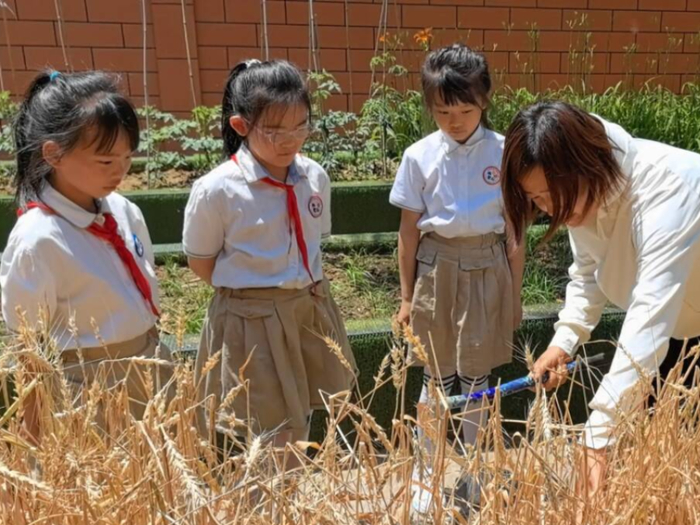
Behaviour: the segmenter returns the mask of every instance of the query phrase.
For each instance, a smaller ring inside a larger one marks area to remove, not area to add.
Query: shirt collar
[[[259,181],[265,178],[273,178],[269,173],[255,158],[244,144],[236,154],[236,160],[242,171],[245,179],[249,184]],[[296,184],[301,177],[306,177],[305,170],[302,169],[300,161],[300,155],[297,155],[289,168],[287,182],[292,185]]]
[[[41,191],[39,196],[40,200],[46,204],[60,216],[75,226],[83,229],[88,227],[97,219],[105,213],[111,213],[107,199],[100,199],[97,203],[99,214],[92,213],[84,209],[63,195],[55,189],[47,182]]]
[[[485,128],[480,124],[468,140],[463,144],[456,141],[441,130],[440,133],[443,145],[447,153],[451,153],[456,150],[466,152],[482,140],[485,136]]]

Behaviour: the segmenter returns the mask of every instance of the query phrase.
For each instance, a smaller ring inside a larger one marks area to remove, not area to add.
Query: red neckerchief
[[[99,225],[94,222],[85,230],[99,238],[109,243],[114,249],[131,276],[134,283],[155,316],[160,317],[160,314],[152,299],[152,292],[148,281],[141,271],[132,253],[127,247],[122,237],[119,235],[117,222],[111,213],[103,213],[104,221],[104,225]],[[40,202],[29,202],[26,206],[27,210],[37,208],[49,214],[56,214],[55,210],[44,203]],[[24,213],[20,208],[17,212],[18,217]]]
[[[286,193],[287,211],[290,222],[290,234],[293,229],[297,244],[302,257],[303,264],[311,280],[312,285],[315,281],[309,263],[308,251],[304,236],[302,222],[298,206],[297,198],[294,190],[294,186],[283,183],[270,177],[264,177],[261,181],[276,188],[284,190]],[[231,160],[240,166],[235,154],[231,156]]]

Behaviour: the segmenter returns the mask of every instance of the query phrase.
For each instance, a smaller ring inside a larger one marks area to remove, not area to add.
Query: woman
[[[581,345],[587,342],[608,301],[627,311],[613,363],[591,403],[592,412],[585,428],[589,495],[597,491],[605,473],[605,448],[613,443],[613,429],[620,415],[642,406],[640,390],[635,387],[639,380],[638,367],[653,375],[667,373],[675,365],[685,345],[697,344],[700,333],[700,155],[658,143],[634,138],[620,127],[563,102],[542,103],[519,112],[507,133],[504,153],[502,187],[506,208],[517,239],[521,240],[536,207],[552,216],[548,238],[562,225],[568,226],[573,258],[565,305],[555,326],[556,333],[547,351],[536,361],[533,372],[536,379],[551,371],[544,388],[555,388],[566,379],[563,367]]]

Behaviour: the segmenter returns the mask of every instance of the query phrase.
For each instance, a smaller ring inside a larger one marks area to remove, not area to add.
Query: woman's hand
[[[537,360],[533,367],[532,375],[537,382],[541,381],[546,372],[548,375],[547,381],[543,385],[546,390],[558,387],[566,381],[568,376],[566,365],[572,359],[562,348],[555,346],[550,346]]]
[[[402,300],[401,305],[399,311],[397,315],[397,320],[400,324],[404,325],[408,325],[410,321],[411,306],[411,302],[406,300]]]
[[[590,499],[594,496],[603,488],[605,477],[607,470],[607,449],[603,448],[599,449],[594,449],[586,447],[584,450],[584,456],[583,461],[585,470],[583,479],[586,481],[586,486],[581,488],[586,489],[582,496]]]
[[[576,490],[580,503],[576,517],[576,524],[580,525],[586,522],[586,510],[593,507],[594,503],[596,497],[604,487],[604,483],[607,471],[607,449],[592,449],[585,446],[580,461],[581,474],[577,481]]]
[[[39,399],[35,388],[26,397],[24,401],[24,414],[21,431],[24,437],[34,446],[38,446],[40,442],[41,438],[40,416],[41,408],[39,404]]]

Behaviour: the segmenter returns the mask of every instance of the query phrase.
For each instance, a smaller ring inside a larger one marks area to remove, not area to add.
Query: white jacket
[[[700,335],[700,155],[658,143],[634,138],[619,126],[601,120],[616,151],[615,156],[626,178],[625,187],[608,198],[606,205],[600,208],[594,223],[570,229],[570,241],[575,261],[569,271],[571,282],[567,285],[565,306],[560,314],[552,344],[560,347],[572,355],[580,345],[588,341],[608,300],[627,312],[610,371],[604,378],[590,405],[592,412],[586,426],[586,445],[593,448],[601,448],[612,443],[614,425],[641,401],[635,394],[639,375],[632,362],[653,375],[666,355],[670,338],[680,339]]]

